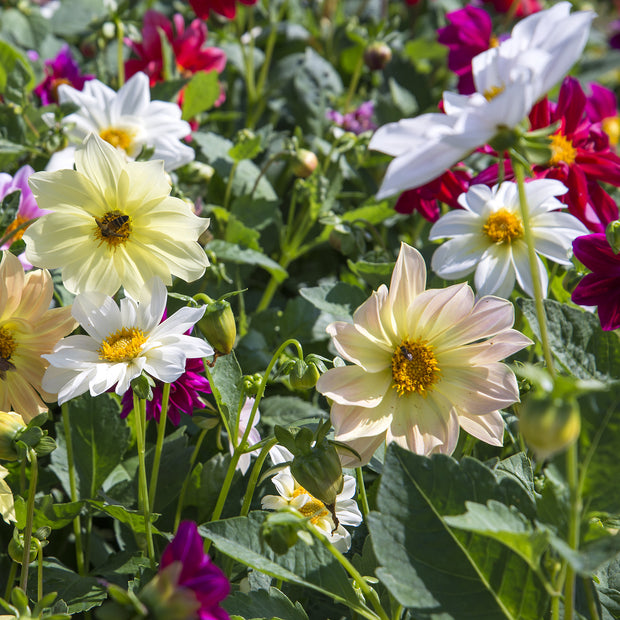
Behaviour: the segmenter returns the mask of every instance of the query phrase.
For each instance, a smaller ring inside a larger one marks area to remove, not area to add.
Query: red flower
[[[236,4],[235,0],[190,0],[190,5],[198,17],[202,19],[207,19],[211,10],[229,19],[235,18],[236,12]],[[259,0],[240,0],[246,5],[253,5]]]
[[[523,17],[540,11],[542,8],[538,0],[485,0],[485,2],[491,2],[498,13],[507,13],[513,10],[513,4],[517,2],[518,6],[514,14],[517,17]]]
[[[125,39],[127,43],[138,58],[128,60],[125,64],[125,70],[128,78],[141,71],[149,75],[151,87],[158,82],[170,77],[163,75],[163,55],[160,31],[164,33],[172,48],[175,57],[176,67],[182,75],[190,76],[200,71],[209,71],[214,70],[219,73],[223,71],[226,61],[225,53],[217,47],[203,47],[207,38],[207,27],[205,23],[198,19],[192,21],[186,29],[182,15],[178,14],[174,15],[171,22],[162,14],[154,10],[150,10],[145,13],[142,34],[142,42],[138,43]]]

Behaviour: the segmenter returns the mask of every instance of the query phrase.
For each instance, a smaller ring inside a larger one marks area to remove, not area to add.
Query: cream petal
[[[502,360],[530,345],[534,344],[534,342],[516,330],[509,329],[495,335],[483,342],[468,345],[462,348],[458,353],[462,353],[464,362],[470,363],[476,365],[484,365]]]
[[[393,347],[377,341],[373,338],[366,335],[355,325],[341,322],[329,324],[326,331],[332,337],[332,341],[339,355],[369,372],[378,372],[390,366],[393,353]]]
[[[363,334],[368,334],[371,339],[377,343],[381,343],[390,348],[394,332],[391,323],[391,317],[388,325],[384,325],[382,321],[382,309],[385,304],[388,293],[386,286],[382,285],[378,290],[372,293],[368,300],[358,307],[353,316],[353,321]]]
[[[338,504],[344,505],[344,500],[351,500],[355,496],[356,492],[356,481],[355,477],[345,474],[343,477],[343,490],[338,494],[337,499]]]
[[[24,270],[18,258],[8,251],[2,252],[2,260],[0,264],[0,319],[5,319],[14,315],[15,311],[19,306],[23,291],[25,279]]]
[[[366,437],[375,436],[384,433],[388,426],[390,425],[392,416],[389,408],[382,406],[372,408],[341,405],[334,403],[331,410],[331,417],[338,441],[349,442],[359,437]]]
[[[498,446],[503,446],[504,422],[502,417],[498,410],[487,414],[477,416],[473,415],[461,415],[458,417],[460,426],[467,432],[474,437],[491,445]]]
[[[346,499],[344,500],[337,500],[336,505],[336,513],[341,525],[356,527],[361,524],[363,517],[354,499]]]
[[[367,407],[375,407],[380,404],[390,386],[392,379],[391,370],[375,373],[369,373],[356,366],[346,366],[330,369],[320,377],[317,383],[317,390],[337,403],[347,405],[357,405]]]
[[[93,133],[86,138],[82,147],[77,149],[75,155],[77,171],[90,179],[98,190],[101,196],[105,198],[107,202],[115,202],[117,183],[125,162],[123,156],[111,145]]]
[[[338,447],[339,456],[343,467],[352,468],[362,466],[368,463],[372,458],[379,447],[385,442],[387,431],[375,436],[358,438],[347,441],[346,445],[353,449],[356,453],[360,455],[361,461],[356,457],[354,453],[342,447]],[[337,435],[334,439],[338,440]]]

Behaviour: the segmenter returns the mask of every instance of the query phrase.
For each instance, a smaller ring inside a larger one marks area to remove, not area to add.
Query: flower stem
[[[512,165],[517,181],[520,206],[520,211],[523,224],[525,241],[527,246],[529,263],[532,280],[534,288],[536,311],[540,332],[540,338],[548,371],[553,376],[555,376],[554,364],[549,342],[545,309],[543,304],[544,294],[537,267],[537,260],[531,226],[527,198],[525,190],[524,169],[521,163],[516,158],[512,158]]]
[[[75,466],[72,441],[71,429],[67,402],[61,406],[66,449],[71,501],[74,502],[78,501],[75,474]],[[76,562],[79,576],[85,576],[85,566],[81,532],[81,518],[79,514],[73,520],[73,526],[75,539],[76,557]]]
[[[125,84],[125,73],[123,53],[124,35],[124,27],[120,18],[115,19],[117,43],[117,59],[118,81],[118,87],[119,89]]]
[[[274,438],[263,447],[253,467],[247,487],[242,506],[240,516],[247,516],[249,510],[260,472],[270,449],[277,444],[277,440]]]
[[[147,543],[147,551],[149,559],[153,568],[155,567],[155,557],[151,526],[151,513],[149,505],[148,489],[145,460],[145,441],[146,423],[145,400],[139,398],[134,392],[134,415],[136,430],[136,436],[139,465],[138,496],[139,507],[143,510]]]
[[[224,209],[228,209],[230,200],[235,173],[239,163],[237,160],[232,165],[229,175],[225,191],[225,194],[223,204]]]
[[[25,592],[27,591],[28,577],[28,571],[30,560],[30,546],[32,535],[35,497],[38,478],[38,465],[37,456],[35,450],[30,448],[28,452],[28,456],[31,464],[30,481],[26,511],[26,520],[23,537],[23,543],[24,547],[22,557],[22,563],[20,581],[20,588]]]
[[[579,546],[579,530],[581,519],[581,496],[578,483],[579,473],[578,452],[577,443],[573,443],[567,450],[566,461],[567,478],[570,495],[569,527],[568,540],[569,547],[576,551]],[[573,620],[574,613],[576,572],[569,562],[567,563],[566,570],[566,575],[564,587],[564,616],[565,620]]]
[[[37,555],[38,568],[37,577],[37,602],[43,598],[43,550],[42,545],[39,539],[33,538],[38,550]]]
[[[364,64],[363,54],[361,54],[354,69],[353,74],[350,81],[349,86],[346,97],[344,108],[344,112],[349,112],[351,105],[352,100],[358,85],[362,72]]]
[[[362,467],[357,467],[356,470],[357,481],[358,491],[358,496],[360,501],[364,522],[367,522],[367,519],[369,511],[369,505],[364,482],[363,473]]]
[[[177,504],[177,508],[176,510],[173,530],[176,533],[180,522],[185,495],[188,487],[192,472],[195,463],[202,443],[209,429],[203,429],[199,435],[193,452],[190,459],[190,464],[189,471],[183,483]]]
[[[4,600],[10,601],[10,597],[14,582],[16,577],[18,564],[12,560],[11,564],[6,588],[4,596]]]
[[[162,396],[162,403],[160,417],[158,425],[158,431],[153,464],[151,474],[149,490],[149,508],[152,513],[154,506],[157,489],[157,484],[166,427],[168,406],[169,402],[170,388],[170,383],[165,383],[163,387]]]

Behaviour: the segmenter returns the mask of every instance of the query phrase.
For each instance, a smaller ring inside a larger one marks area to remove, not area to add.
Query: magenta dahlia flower
[[[160,32],[165,35],[174,53],[176,66],[184,76],[190,76],[198,72],[214,70],[221,74],[225,66],[226,56],[221,49],[214,47],[204,47],[207,39],[207,25],[199,19],[195,19],[186,27],[182,14],[175,14],[170,22],[165,15],[154,10],[148,10],[144,17],[141,44],[127,39],[127,44],[138,58],[126,61],[125,67],[128,78],[139,72],[145,72],[149,77],[151,86],[164,79],[163,70],[164,64]]]
[[[620,138],[620,118],[618,117],[617,100],[615,93],[611,90],[593,82],[590,86],[591,94],[587,97],[586,110],[586,114],[588,118],[596,127],[600,126],[600,128],[608,137],[610,144],[616,148]]]
[[[196,14],[200,19],[207,19],[211,10],[229,19],[235,18],[236,12],[236,0],[190,0],[189,3]],[[259,0],[241,0],[242,3],[246,5],[254,5]]]
[[[64,44],[54,59],[46,60],[44,64],[45,78],[42,82],[35,87],[34,92],[40,98],[43,105],[47,105],[58,102],[58,87],[62,84],[67,84],[78,90],[82,91],[85,81],[93,79],[96,76],[89,74],[82,74],[79,66],[73,58],[68,44]]]
[[[620,328],[620,255],[614,253],[607,240],[605,234],[599,233],[579,237],[573,241],[573,248],[574,254],[591,272],[582,278],[572,294],[572,301],[578,305],[591,306],[597,306],[599,319],[603,330],[612,330]]]
[[[492,23],[489,14],[484,10],[475,6],[469,5],[464,8],[451,12],[446,15],[449,24],[438,30],[438,41],[449,48],[448,61],[448,67],[459,77],[458,84],[458,91],[463,94],[473,94],[476,90],[474,83],[471,64],[473,58],[491,47],[492,41]]]
[[[181,412],[191,416],[195,408],[200,410],[204,407],[199,397],[199,393],[212,393],[208,380],[203,376],[204,366],[202,359],[196,358],[187,360],[185,373],[171,384],[167,416],[171,423],[175,426],[180,425]],[[155,381],[152,400],[146,402],[146,415],[148,420],[154,419],[159,423],[162,407],[163,382]],[[128,390],[123,396],[121,418],[126,418],[133,409],[133,390]]]

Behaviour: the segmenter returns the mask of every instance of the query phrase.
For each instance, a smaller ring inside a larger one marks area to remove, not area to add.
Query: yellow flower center
[[[0,330],[0,379],[6,379],[6,371],[11,370],[15,370],[15,366],[10,362],[10,358],[17,348],[17,344],[10,330],[3,327]]]
[[[496,212],[492,213],[483,227],[483,232],[495,243],[510,243],[514,240],[523,236],[523,226],[520,218],[507,210],[502,208]]]
[[[51,91],[52,97],[54,101],[58,101],[58,90],[60,86],[64,84],[71,86],[73,85],[70,80],[66,78],[57,78],[52,81],[51,87]]]
[[[14,221],[9,224],[5,231],[5,235],[10,243],[13,243],[21,239],[27,227],[22,228],[16,231],[14,234],[9,237],[10,232],[11,233],[28,221],[28,219],[20,215],[16,215]]]
[[[500,94],[505,90],[505,86],[493,86],[488,89],[484,91],[483,95],[489,102]]]
[[[500,42],[498,37],[494,35],[491,35],[489,42],[489,46],[490,48],[494,48],[499,46]]]
[[[613,117],[608,117],[603,120],[601,124],[603,131],[608,135],[610,144],[615,147],[618,143],[620,138],[620,118],[617,116]]]
[[[415,392],[424,396],[438,381],[440,373],[438,362],[434,355],[432,346],[420,341],[411,341],[406,338],[396,350],[392,358],[392,376],[394,381],[393,386],[401,397]]]
[[[130,148],[136,133],[125,129],[111,127],[101,130],[100,135],[101,138],[115,147],[120,148],[127,152]]]
[[[134,359],[140,355],[143,344],[148,340],[140,329],[133,328],[123,328],[108,336],[102,343],[98,351],[100,360],[116,363],[121,362],[128,362]]]
[[[132,232],[131,217],[117,210],[107,212],[102,218],[94,218],[96,225],[94,232],[95,239],[99,240],[101,244],[104,240],[113,248],[126,242]]]
[[[315,498],[303,487],[300,486],[294,490],[293,497],[297,497],[301,495],[308,495],[311,499],[306,502],[298,511],[306,517],[310,518],[310,522],[314,525],[318,524],[319,519],[329,516],[329,512],[323,503],[319,500]]]
[[[571,141],[562,134],[557,134],[551,137],[551,147],[552,155],[549,161],[549,165],[557,165],[562,162],[568,165],[573,164],[576,158],[577,153]]]

